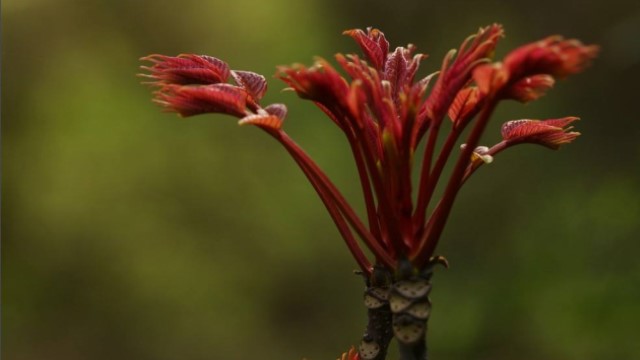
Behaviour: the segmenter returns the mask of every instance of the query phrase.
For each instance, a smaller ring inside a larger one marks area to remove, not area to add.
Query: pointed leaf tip
[[[344,31],[343,34],[352,37],[361,48],[367,58],[376,69],[382,70],[384,66],[389,48],[389,44],[384,35],[383,32],[377,29],[369,27],[366,34],[362,29],[352,29]]]
[[[276,116],[280,119],[283,120],[285,119],[288,111],[287,107],[283,104],[275,103],[277,104],[272,104],[268,106],[264,109],[268,114]]]
[[[237,84],[242,87],[245,88],[252,98],[257,102],[263,97],[267,90],[267,83],[265,77],[261,75],[254,72],[246,71],[232,70],[231,74]]]

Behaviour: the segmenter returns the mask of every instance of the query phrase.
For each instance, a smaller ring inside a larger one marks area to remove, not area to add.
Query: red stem
[[[393,268],[395,262],[381,245],[381,243],[369,233],[358,217],[348,204],[337,188],[315,163],[283,130],[277,132],[267,131],[270,134],[283,145],[298,164],[303,164],[299,166],[312,183],[317,183],[323,191],[317,191],[320,196],[325,201],[331,200],[344,215],[346,219],[377,258],[381,260],[386,266]]]
[[[381,236],[379,220],[377,215],[375,203],[371,188],[371,185],[361,150],[357,144],[357,140],[348,121],[345,116],[345,121],[339,120],[336,115],[320,102],[314,102],[334,123],[338,125],[341,130],[345,133],[349,142],[357,168],[363,193],[366,208],[370,231],[376,239],[379,239],[387,245],[385,237]]]
[[[380,226],[369,178],[363,158],[362,151],[358,146],[355,138],[352,133],[348,133],[347,136],[356,163],[365,202],[369,224],[369,228],[374,237],[380,240],[387,246],[386,239],[381,235]]]
[[[420,233],[416,235],[419,237],[424,233],[426,227],[425,222],[426,211],[432,199],[434,192],[448,159],[460,136],[466,127],[479,111],[479,107],[471,112],[464,118],[454,124],[451,131],[447,137],[436,162],[426,181],[421,178],[420,189],[423,197],[418,203],[414,217],[414,221],[416,228]]]
[[[418,266],[424,265],[434,251],[445,225],[452,208],[454,199],[457,195],[467,168],[471,160],[471,156],[473,151],[476,147],[497,103],[494,99],[487,99],[479,119],[475,124],[466,142],[466,146],[462,151],[455,166],[443,196],[436,210],[434,210],[432,217],[429,222],[433,222],[423,236],[413,259]]]
[[[484,161],[479,159],[469,164],[465,172],[465,174],[462,180],[461,187],[468,179],[478,168],[484,164]],[[488,150],[486,154],[489,155],[494,156],[512,145],[508,141],[504,140],[499,143],[493,146]]]
[[[355,138],[360,139],[359,143],[361,147],[361,153],[363,154],[378,202],[378,209],[382,211],[379,215],[383,217],[385,221],[386,229],[389,233],[389,239],[391,246],[390,250],[394,250],[397,255],[403,253],[403,239],[394,214],[392,205],[379,172],[374,154],[378,151],[371,142],[367,140],[368,136],[364,133],[363,124],[360,124],[356,121],[352,120],[352,129],[359,132]]]
[[[331,196],[318,180],[311,175],[312,171],[301,160],[294,156],[292,156],[305,174],[318,194],[333,220],[336,225],[348,248],[363,272],[368,276],[371,275],[372,270],[372,266],[364,253],[358,244],[342,214],[334,202],[331,201]]]
[[[426,183],[433,177],[430,176],[431,170],[431,164],[440,125],[435,123],[432,119],[429,129],[429,137],[426,145],[425,146],[419,183],[419,190],[414,217],[417,221],[417,225],[416,229],[421,229],[425,220],[426,209],[427,209],[430,196],[426,188]]]

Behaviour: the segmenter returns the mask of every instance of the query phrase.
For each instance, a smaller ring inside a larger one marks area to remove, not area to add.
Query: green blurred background
[[[233,119],[214,115],[183,119],[159,111],[137,77],[139,57],[152,53],[176,54],[186,52],[210,54],[227,60],[233,68],[273,74],[276,65],[312,61],[312,57],[359,50],[341,30],[372,25],[382,28],[394,46],[411,42],[432,56],[423,65],[422,75],[436,70],[444,53],[482,25],[500,21],[508,31],[498,50],[498,57],[517,45],[557,33],[600,44],[604,51],[590,70],[558,84],[547,97],[529,105],[503,104],[485,138],[488,145],[498,138],[500,124],[509,119],[582,116],[577,126],[584,136],[556,153],[534,145],[515,148],[480,171],[461,193],[438,251],[450,259],[451,269],[436,274],[429,339],[433,360],[483,359],[640,359],[640,161],[638,99],[640,72],[640,3],[636,1],[486,1],[272,0],[266,1],[6,0],[2,2],[2,299],[3,305],[2,358],[9,360],[64,359],[333,359],[359,340],[365,322],[361,280],[351,273],[355,266],[319,200],[294,164],[274,141],[255,128],[239,128]],[[285,102],[290,109],[286,127],[355,202],[360,198],[351,157],[340,133],[315,107],[279,90],[285,86],[269,76],[271,89],[264,103]]]

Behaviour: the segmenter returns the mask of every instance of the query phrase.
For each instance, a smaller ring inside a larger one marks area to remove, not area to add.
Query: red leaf
[[[392,92],[396,93],[401,90],[404,85],[407,81],[408,62],[405,56],[405,48],[399,47],[388,56],[385,66],[384,75],[384,79],[390,81],[392,88]]]
[[[358,353],[354,347],[353,347],[347,352],[342,354],[340,358],[336,360],[360,360],[359,354]]]
[[[265,77],[259,74],[253,72],[245,71],[239,71],[235,70],[231,72],[231,73],[236,83],[240,86],[246,89],[247,91],[256,102],[260,100],[266,92],[267,88],[267,83]]]
[[[535,100],[544,95],[546,91],[553,87],[555,81],[552,76],[544,74],[539,74],[521,79],[507,89],[506,93],[506,97],[525,103]]]
[[[504,140],[513,144],[518,143],[534,143],[542,145],[552,149],[558,149],[560,145],[568,143],[574,140],[581,133],[575,132],[571,132],[571,127],[566,126],[580,118],[574,117],[564,117],[566,118],[543,120],[531,120],[527,119],[510,121],[502,125],[501,132]]]
[[[283,104],[272,104],[263,109],[268,113],[268,114],[276,116],[282,120],[284,120],[287,114],[287,107]]]
[[[241,119],[238,123],[240,125],[255,125],[260,127],[272,129],[277,130],[281,128],[283,122],[282,119],[277,116],[273,115],[263,115],[257,114],[255,115],[249,115]]]
[[[517,80],[524,77],[539,74],[549,74],[557,78],[563,78],[576,73],[580,72],[589,65],[592,59],[596,57],[600,47],[593,45],[585,46],[580,41],[573,39],[569,40],[565,40],[560,36],[551,36],[539,41],[525,45],[511,52],[505,57],[504,62],[505,67],[511,75],[513,80]]]
[[[228,84],[213,84],[215,85],[195,86],[189,86],[167,85],[156,92],[154,101],[165,107],[167,111],[172,111],[180,114],[181,116],[186,117],[206,113],[223,113],[239,117],[246,116],[245,108],[248,94],[244,89]]]
[[[344,31],[343,34],[351,36],[358,44],[375,69],[382,70],[386,59],[389,47],[389,44],[382,32],[374,28],[367,28],[367,33],[360,29],[353,29]]]
[[[229,76],[229,67],[224,61],[210,56],[189,54],[182,54],[176,57],[154,54],[140,59],[154,63],[151,67],[141,66],[142,69],[150,72],[150,74],[139,74],[142,76],[156,80],[153,84],[161,86],[171,84],[181,85],[198,84],[213,84],[226,82]]]
[[[308,68],[302,65],[296,64],[290,67],[283,66],[278,68],[278,72],[277,76],[291,87],[302,98],[312,100],[320,103],[333,110],[343,104],[348,92],[348,85],[345,79],[324,59],[318,59],[312,67]]]
[[[501,64],[497,63],[491,64],[482,64],[475,68],[473,72],[473,78],[481,93],[485,95],[499,90],[505,85],[508,79],[507,74]]]
[[[478,103],[480,99],[480,93],[478,87],[468,87],[464,89],[459,92],[448,110],[448,114],[452,121],[456,123],[462,119],[464,119],[472,113]]]
[[[441,121],[460,90],[466,85],[473,76],[475,77],[474,70],[479,68],[481,63],[491,56],[497,44],[499,38],[503,36],[503,30],[501,26],[497,24],[482,28],[474,35],[466,39],[460,46],[456,57],[454,58],[455,51],[450,51],[445,57],[439,77],[432,91],[429,95],[424,105],[425,109],[421,111],[426,113],[429,119],[437,121]],[[423,135],[425,129],[424,124],[418,124],[421,129],[418,138]],[[485,89],[481,84],[477,84],[482,92],[485,93]]]

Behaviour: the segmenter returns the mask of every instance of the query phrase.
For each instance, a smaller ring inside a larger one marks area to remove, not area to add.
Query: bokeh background
[[[590,70],[558,84],[547,97],[526,106],[503,104],[485,138],[487,144],[498,138],[499,124],[509,119],[582,116],[577,126],[584,136],[556,153],[534,145],[515,148],[481,170],[461,193],[438,252],[447,256],[452,268],[436,274],[429,337],[432,358],[442,360],[483,359],[640,359],[640,121],[637,110],[640,64],[640,3],[636,1],[489,1],[271,0],[267,1],[8,0],[2,1],[2,357],[7,360],[104,359],[333,359],[359,340],[366,318],[361,302],[362,281],[351,273],[355,266],[315,193],[281,147],[255,128],[239,128],[233,119],[214,115],[183,119],[159,111],[137,77],[139,57],[152,53],[176,54],[186,52],[209,54],[225,59],[234,67],[273,75],[276,64],[310,63],[315,55],[331,58],[335,52],[359,52],[350,39],[340,35],[345,28],[380,26],[394,46],[411,42],[432,56],[423,65],[422,75],[437,70],[443,55],[480,26],[500,21],[508,31],[497,52],[498,58],[517,45],[557,33],[600,44],[603,52]],[[283,84],[272,78],[266,102],[286,102],[291,110],[285,127],[317,160],[354,202],[360,198],[354,168],[341,134],[317,109],[282,90]]]

